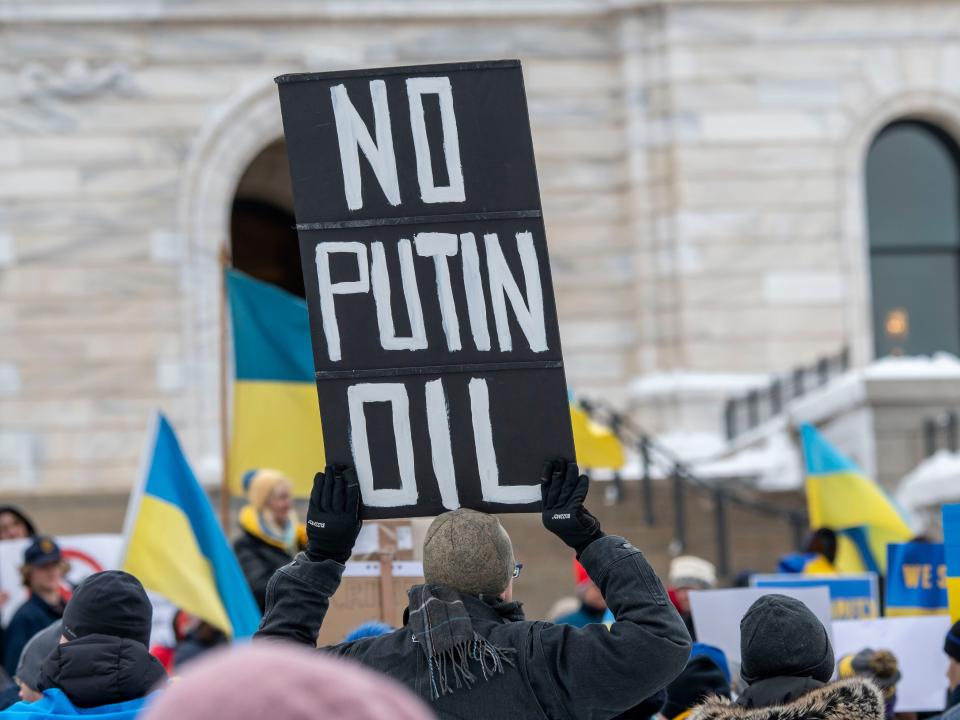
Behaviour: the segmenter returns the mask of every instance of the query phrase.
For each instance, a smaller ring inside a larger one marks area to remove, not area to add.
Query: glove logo
[[[557,513],[552,516],[552,520],[567,520],[571,519],[571,513]]]
[[[321,522],[313,521],[315,520],[308,519],[307,524],[312,526],[321,528],[325,528],[325,523]]]

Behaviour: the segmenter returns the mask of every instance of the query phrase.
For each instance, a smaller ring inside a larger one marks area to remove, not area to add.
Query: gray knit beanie
[[[423,566],[426,583],[433,585],[444,585],[469,594],[499,595],[506,589],[514,572],[515,562],[510,538],[495,516],[464,508],[442,514],[434,519],[426,533],[423,550]]]
[[[761,596],[749,609],[741,621],[741,676],[748,685],[768,678],[784,676],[802,678],[813,678],[826,684],[834,673],[834,654],[829,636],[824,626],[814,613],[798,600],[779,594]]]

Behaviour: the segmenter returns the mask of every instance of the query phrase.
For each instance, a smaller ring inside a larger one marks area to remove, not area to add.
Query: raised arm
[[[638,549],[622,537],[604,535],[597,520],[583,506],[590,480],[579,474],[576,464],[560,461],[549,464],[543,476],[543,523],[576,551],[585,569],[601,591],[615,619],[610,628],[596,623],[579,629],[564,625],[539,624],[532,634],[528,663],[532,684],[549,717],[606,720],[632,708],[670,682],[683,670],[689,655],[691,642],[688,632],[651,566]]]
[[[329,599],[337,589],[362,524],[359,518],[360,499],[359,486],[354,469],[330,465],[325,472],[316,474],[307,513],[307,550],[298,554],[293,562],[277,570],[267,585],[265,614],[255,638],[279,638],[314,646],[329,605]]]

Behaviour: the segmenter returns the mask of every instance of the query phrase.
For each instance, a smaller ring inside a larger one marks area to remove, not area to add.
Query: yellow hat
[[[272,494],[281,486],[285,484],[292,488],[292,481],[280,471],[272,469],[259,469],[251,476],[247,493],[248,501],[258,512],[262,511]]]

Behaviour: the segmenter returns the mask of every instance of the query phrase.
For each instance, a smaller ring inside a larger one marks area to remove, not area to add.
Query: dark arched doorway
[[[304,289],[293,210],[293,204],[285,145],[283,141],[276,141],[267,147],[252,161],[239,182],[231,213],[231,238],[232,266],[256,278],[271,283],[303,298]]]
[[[910,120],[896,122],[884,128],[873,142],[866,162],[866,182],[875,347],[876,356],[930,354],[940,350],[960,355],[960,164],[960,151],[955,141],[941,129],[926,122]]]

